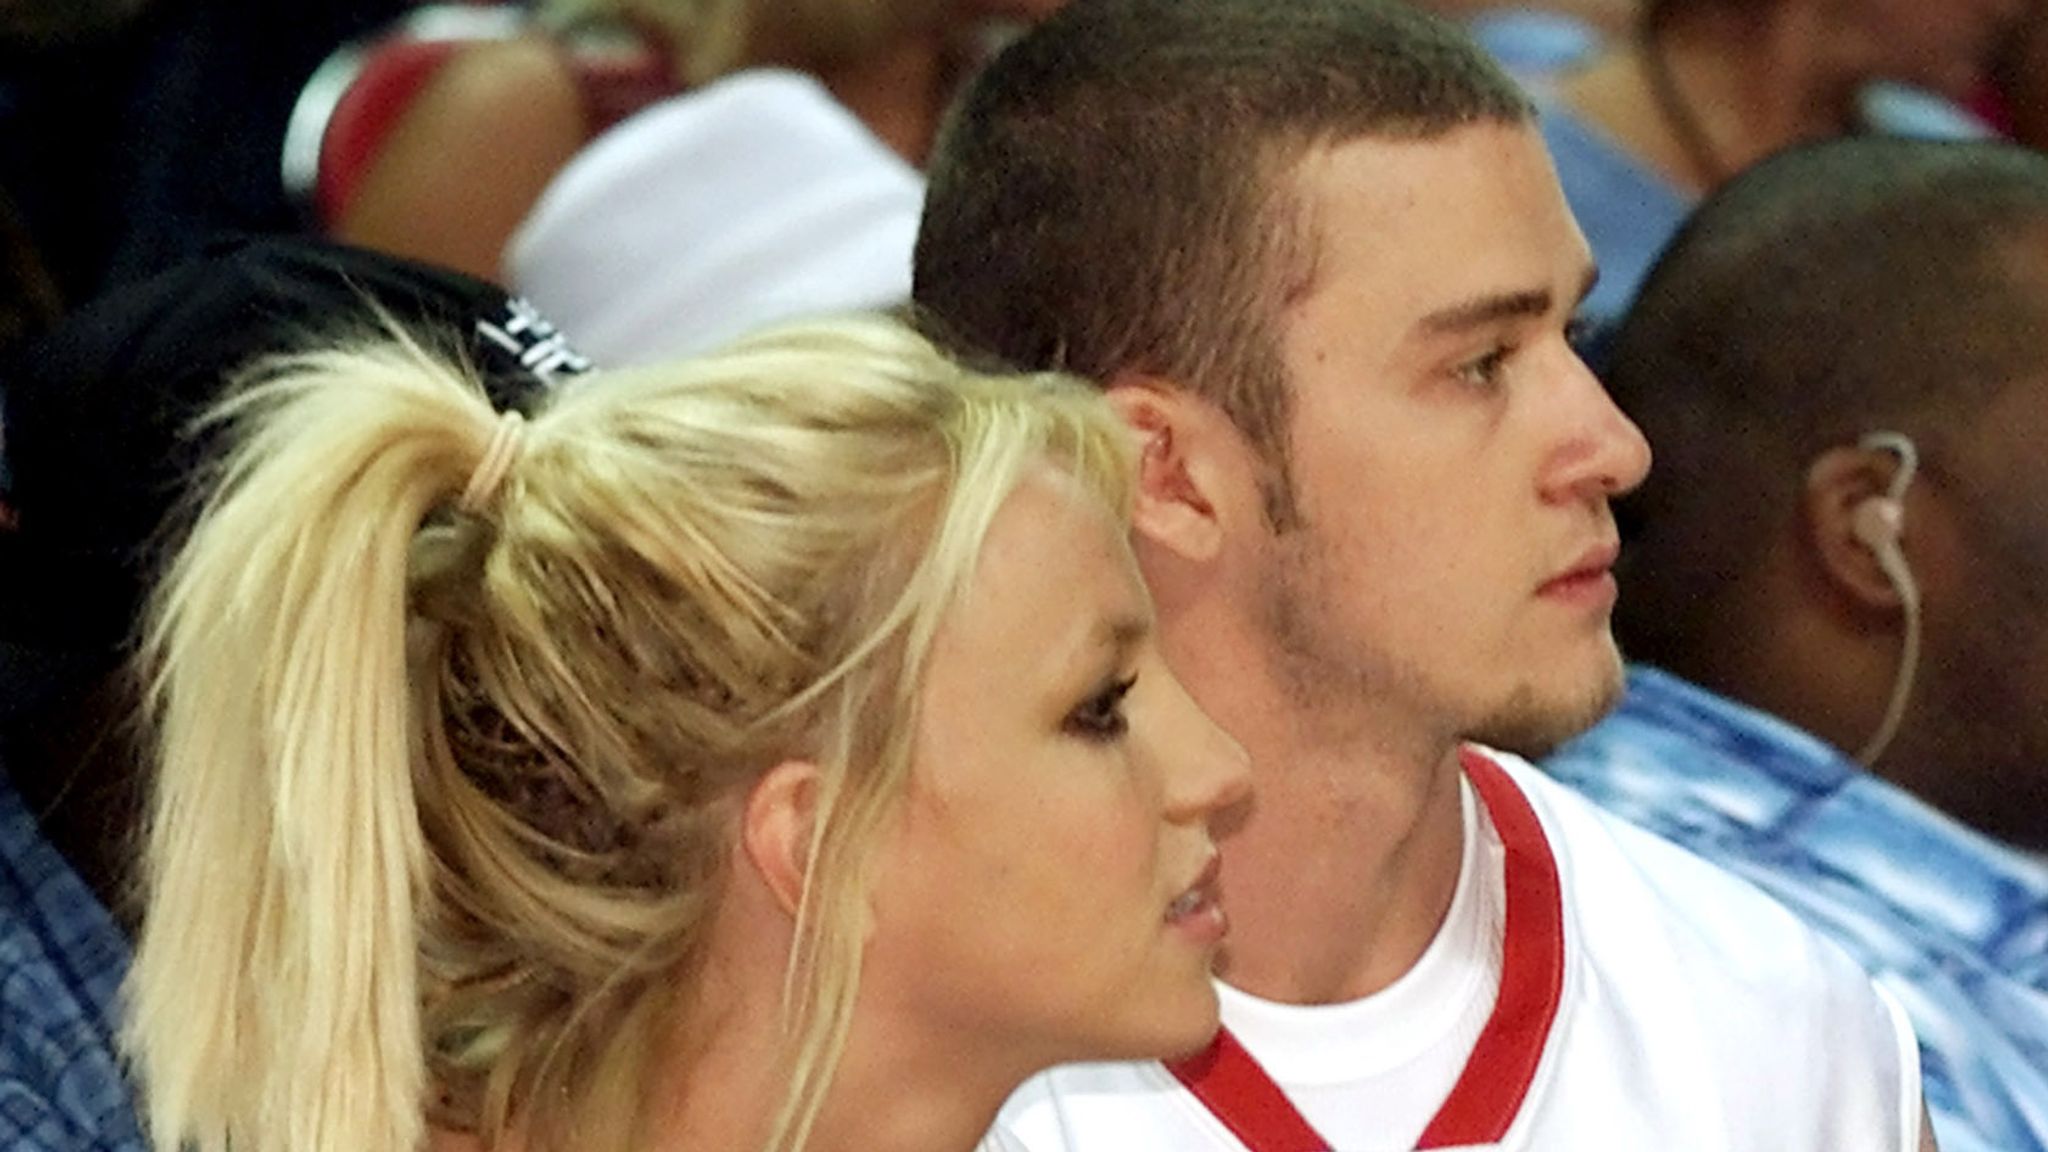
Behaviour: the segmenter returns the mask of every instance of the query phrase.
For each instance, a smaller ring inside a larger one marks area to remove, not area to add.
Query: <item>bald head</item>
[[[1747,576],[1796,509],[1808,465],[1821,454],[1881,427],[1907,432],[1937,460],[2009,388],[2048,374],[2048,156],[2003,144],[1914,141],[1874,137],[1839,140],[1782,154],[1737,178],[1703,204],[1657,265],[1616,335],[1608,382],[1619,402],[1639,423],[1658,453],[1659,470],[1625,508],[1635,532],[1618,626],[1637,654],[1671,663],[1714,630],[1722,594]]]

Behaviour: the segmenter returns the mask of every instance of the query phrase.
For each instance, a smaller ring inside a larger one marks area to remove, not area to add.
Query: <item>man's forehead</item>
[[[1426,135],[1363,134],[1308,145],[1277,175],[1277,188],[1303,218],[1327,232],[1333,224],[1408,224],[1418,217],[1479,228],[1490,226],[1509,228],[1539,218],[1544,209],[1565,207],[1545,141],[1532,123],[1481,121]],[[1392,231],[1377,242],[1397,245],[1405,235]]]
[[[1331,131],[1275,142],[1280,165],[1299,185],[1353,154],[1365,153],[1391,158],[1410,155],[1424,157],[1469,153],[1474,145],[1528,139],[1542,146],[1541,133],[1536,120],[1487,117],[1441,126],[1381,126],[1359,131]]]
[[[1283,174],[1278,201],[1290,215],[1307,270],[1291,300],[1303,297],[1334,273],[1354,278],[1389,280],[1414,300],[1442,294],[1444,305],[1479,293],[1544,290],[1575,305],[1594,273],[1590,248],[1565,202],[1541,138],[1532,123],[1484,121],[1425,136],[1359,135],[1307,147]]]

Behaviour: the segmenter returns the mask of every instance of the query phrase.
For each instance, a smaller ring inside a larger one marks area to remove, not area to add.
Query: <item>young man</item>
[[[1186,1065],[1109,1065],[1060,1070],[1026,1088],[1005,1111],[991,1146],[1082,1150],[1519,1148],[1904,1149],[1922,1133],[1912,1032],[1846,956],[1725,873],[1602,815],[1512,758],[1466,742],[1542,750],[1592,724],[1621,692],[1621,668],[1609,630],[1617,536],[1607,502],[1646,474],[1648,447],[1570,350],[1566,328],[1594,273],[1522,95],[1468,40],[1435,19],[1377,0],[1079,0],[1000,56],[964,98],[939,146],[917,252],[913,293],[937,326],[965,345],[1032,366],[1060,365],[1102,379],[1140,437],[1143,462],[1135,529],[1169,659],[1200,702],[1251,751],[1262,792],[1224,854],[1232,936],[1224,966],[1226,1036]]]
[[[1544,763],[1606,806],[1753,881],[1833,938],[1902,997],[1919,1032],[1934,1127],[1948,1151],[2048,1152],[2048,869],[2048,552],[2048,470],[2039,447],[2048,436],[2048,156],[2009,144],[1923,144],[1873,136],[1792,150],[1746,173],[1708,201],[1659,263],[1640,308],[1617,333],[1615,394],[1661,446],[1660,474],[1635,497],[1618,629],[1637,666],[1621,710]]]

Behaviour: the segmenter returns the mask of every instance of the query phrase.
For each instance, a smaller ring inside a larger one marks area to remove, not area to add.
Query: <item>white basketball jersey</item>
[[[1472,750],[1466,770],[1483,803],[1468,806],[1468,871],[1477,861],[1489,892],[1472,903],[1493,919],[1490,931],[1459,936],[1469,966],[1496,966],[1492,1012],[1476,1029],[1455,1004],[1432,1017],[1469,1055],[1424,1075],[1435,1087],[1415,1108],[1415,1071],[1374,1058],[1387,1047],[1427,1060],[1434,1038],[1391,1034],[1353,1024],[1374,999],[1322,1008],[1279,1006],[1286,1028],[1274,1029],[1261,1003],[1238,992],[1224,996],[1225,1036],[1204,1056],[1171,1069],[1156,1062],[1061,1067],[1031,1080],[1006,1104],[984,1152],[1384,1152],[1388,1149],[1480,1148],[1541,1152],[1913,1152],[1921,1125],[1917,1045],[1904,1015],[1848,957],[1755,889],[1676,847],[1608,816],[1513,756]],[[1231,1030],[1234,1016],[1246,1025],[1242,1043]]]

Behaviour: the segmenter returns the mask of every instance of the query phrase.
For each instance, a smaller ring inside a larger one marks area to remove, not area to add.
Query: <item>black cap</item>
[[[7,494],[17,527],[0,535],[0,644],[40,654],[108,668],[131,633],[158,559],[155,546],[205,448],[188,440],[188,428],[220,394],[224,381],[258,357],[381,327],[380,311],[430,342],[466,354],[500,407],[524,409],[553,382],[588,366],[532,307],[495,286],[452,272],[310,238],[272,237],[229,242],[188,263],[92,302],[0,365]],[[0,650],[1,678],[10,655]]]

